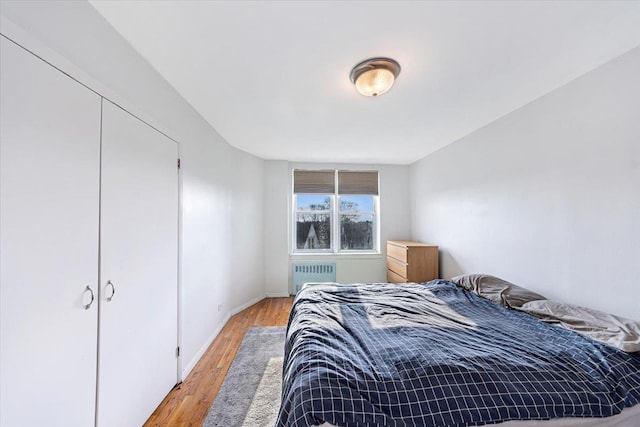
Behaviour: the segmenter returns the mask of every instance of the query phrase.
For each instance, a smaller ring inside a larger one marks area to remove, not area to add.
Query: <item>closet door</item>
[[[0,274],[0,425],[5,427],[44,426],[86,427],[94,424],[96,379],[99,185],[100,139],[100,97],[8,40],[0,36]],[[92,291],[97,299],[90,305]]]
[[[99,336],[98,427],[140,427],[175,384],[177,376],[177,283],[178,189],[177,144],[121,109],[105,100],[103,104],[101,221],[101,291]]]

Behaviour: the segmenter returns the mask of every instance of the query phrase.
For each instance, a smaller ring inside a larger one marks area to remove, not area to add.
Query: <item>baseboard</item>
[[[246,303],[232,309],[231,310],[229,314],[229,317],[234,315],[247,308],[255,304],[265,298],[265,296],[260,296],[262,297],[257,297],[252,299]]]
[[[181,376],[180,380],[184,381],[192,370],[202,357],[213,341],[218,335],[231,317],[231,314],[227,314],[223,320],[206,341],[204,345],[201,348],[186,366],[183,370]]]
[[[274,293],[266,293],[266,298],[275,298],[288,297],[291,295],[287,292],[276,292]]]
[[[180,380],[184,381],[189,374],[202,357],[212,343],[219,334],[229,320],[230,317],[251,306],[265,298],[264,296],[258,297],[252,299],[246,303],[232,309],[227,313],[221,323],[214,331],[211,336],[207,339],[205,343],[192,359],[183,370],[181,376]]]

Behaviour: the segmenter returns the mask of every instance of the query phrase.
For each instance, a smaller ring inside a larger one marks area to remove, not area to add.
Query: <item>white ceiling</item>
[[[408,164],[462,137],[633,48],[640,45],[640,1],[565,2],[486,2],[338,2],[102,1],[90,2],[231,145],[263,158],[299,161]],[[359,95],[349,80],[349,72],[358,61],[375,56],[389,56],[401,63],[402,71],[391,91],[377,99]]]

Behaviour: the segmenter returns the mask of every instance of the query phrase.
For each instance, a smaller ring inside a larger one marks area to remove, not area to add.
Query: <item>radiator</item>
[[[297,294],[305,283],[312,282],[336,282],[336,272],[335,263],[293,263],[293,288],[294,294]]]

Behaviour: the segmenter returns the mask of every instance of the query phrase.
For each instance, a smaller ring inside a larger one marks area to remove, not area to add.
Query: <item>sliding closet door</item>
[[[101,295],[99,335],[98,427],[140,427],[174,385],[177,375],[176,349],[177,341],[177,283],[178,189],[177,144],[113,104],[103,101],[101,228]]]
[[[55,426],[86,427],[94,424],[96,376],[99,184],[100,140],[100,97],[0,35],[0,244],[0,425],[4,427]],[[90,305],[92,291],[97,299]]]

